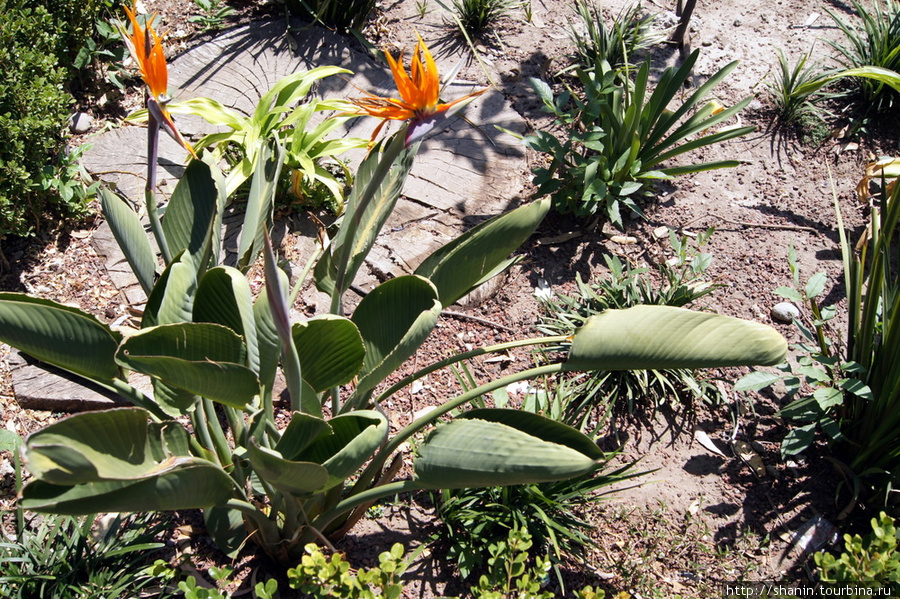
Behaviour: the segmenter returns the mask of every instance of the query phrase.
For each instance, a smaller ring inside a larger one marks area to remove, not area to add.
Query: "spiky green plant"
[[[896,71],[900,70],[900,4],[895,0],[873,0],[869,9],[856,0],[850,0],[858,16],[860,26],[843,19],[829,9],[825,9],[846,37],[843,42],[828,41],[838,53],[838,62],[848,69],[872,66]],[[854,80],[857,88],[861,93],[865,105],[877,111],[885,110],[895,106],[900,98],[896,90],[879,81],[864,78]]]
[[[644,12],[640,3],[625,6],[608,26],[605,21],[600,6],[591,0],[576,0],[575,7],[578,19],[569,26],[569,36],[576,48],[576,64],[564,70],[575,68],[590,69],[600,61],[605,61],[614,68],[628,65],[635,54],[648,49],[665,40],[664,34],[653,27],[657,15]]]
[[[775,107],[780,125],[785,126],[801,123],[804,119],[815,118],[821,118],[822,111],[815,103],[821,96],[820,90],[811,90],[808,84],[818,79],[820,75],[821,67],[817,64],[809,62],[812,50],[804,54],[797,62],[790,64],[784,53],[779,49],[777,54],[778,62],[778,68],[771,80],[767,81],[767,86],[770,92],[770,97]]]

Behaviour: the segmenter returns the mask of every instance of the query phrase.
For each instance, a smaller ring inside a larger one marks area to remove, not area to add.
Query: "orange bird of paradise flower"
[[[130,9],[126,5],[124,8],[132,26],[131,34],[123,30],[123,37],[132,55],[138,63],[141,76],[150,91],[147,101],[148,111],[151,115],[151,127],[154,119],[179,143],[195,157],[197,157],[193,149],[181,135],[175,126],[174,121],[166,107],[171,98],[167,95],[168,71],[161,40],[153,27],[154,15],[147,19],[145,27],[141,27],[136,17],[136,4]]]
[[[349,100],[359,109],[348,114],[367,115],[383,119],[373,133],[372,137],[373,141],[388,120],[409,121],[405,145],[419,140],[433,128],[437,122],[449,116],[476,97],[489,89],[487,87],[447,103],[442,103],[439,98],[441,89],[437,67],[432,55],[421,37],[417,35],[418,39],[408,73],[402,62],[402,55],[396,59],[389,52],[384,51],[401,99],[376,96],[371,94],[364,97]]]

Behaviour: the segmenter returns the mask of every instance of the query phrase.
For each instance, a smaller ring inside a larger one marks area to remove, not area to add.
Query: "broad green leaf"
[[[271,220],[275,196],[284,159],[284,151],[278,140],[273,140],[263,145],[257,156],[244,218],[239,237],[238,258],[238,267],[244,272],[255,261],[263,247],[263,232]]]
[[[39,480],[32,481],[24,487],[19,505],[27,510],[71,515],[83,515],[101,512],[124,512],[167,511],[202,508],[224,503],[230,498],[232,490],[232,480],[221,468],[207,461],[191,457],[183,457],[170,460],[163,469],[143,479],[102,481],[72,486],[58,486]]]
[[[230,558],[235,558],[248,539],[247,529],[244,524],[243,515],[240,511],[220,506],[213,506],[203,510],[204,521],[208,533],[217,547]]]
[[[174,256],[185,250],[193,259],[198,268],[205,269],[212,254],[212,244],[218,245],[219,229],[214,226],[218,219],[220,207],[224,207],[225,200],[224,196],[220,197],[224,189],[221,174],[216,166],[208,163],[210,155],[206,154],[203,160],[191,160],[173,192],[162,221],[162,225],[168,246]]]
[[[396,203],[413,162],[415,147],[405,148],[403,134],[391,137],[383,153],[374,147],[360,165],[347,204],[346,213],[338,233],[329,248],[316,265],[314,273],[317,287],[325,293],[332,295],[336,292],[342,294],[349,288]]]
[[[281,437],[276,445],[275,450],[289,460],[295,460],[297,456],[322,435],[330,434],[331,428],[324,419],[300,412],[294,412],[288,425],[281,433]]]
[[[276,451],[259,447],[254,443],[250,443],[247,448],[247,455],[254,470],[261,478],[280,490],[295,495],[305,495],[314,493],[323,489],[328,481],[328,470],[321,465],[313,462],[289,461]]]
[[[108,223],[115,239],[123,253],[145,294],[149,296],[155,282],[157,266],[157,258],[138,216],[127,203],[105,187],[100,187],[100,193],[101,207],[104,217]]]
[[[804,299],[801,293],[794,288],[785,286],[782,286],[775,289],[774,293],[784,298],[801,305],[804,303]]]
[[[783,458],[801,453],[807,449],[814,441],[816,424],[812,423],[790,430],[782,441],[781,452]]]
[[[413,274],[392,279],[376,287],[361,301],[352,318],[362,336],[366,352],[356,394],[361,394],[373,388],[396,369],[417,350],[435,327],[441,307],[436,288],[426,279]]]
[[[795,89],[795,94],[799,97],[811,94],[817,91],[826,85],[837,79],[847,77],[860,77],[872,79],[884,83],[888,85],[898,92],[900,92],[900,73],[885,68],[873,66],[864,66],[843,71],[819,78],[799,86]]]
[[[623,310],[608,310],[590,318],[575,334],[568,358],[564,364],[565,370],[629,370],[633,369],[710,368],[744,365],[773,365],[783,362],[787,352],[787,343],[775,329],[766,325],[725,316],[666,306],[641,305]]]
[[[169,103],[167,107],[171,114],[182,114],[199,116],[212,125],[225,125],[237,131],[243,128],[243,116],[229,108],[214,100],[206,98],[199,97],[186,100]]]
[[[151,424],[146,410],[138,408],[121,408],[74,415],[56,422],[28,436],[26,440],[26,457],[29,470],[38,478],[51,484],[70,485],[114,479],[121,480],[142,478],[166,466],[170,458],[187,455],[186,431],[178,423]]]
[[[53,302],[16,293],[0,293],[0,340],[42,361],[95,381],[108,382],[117,376],[118,370],[114,358],[121,336],[92,316],[78,309]]]
[[[737,391],[758,391],[767,387],[777,382],[783,378],[779,375],[760,371],[754,371],[744,376],[735,383],[734,388]]]
[[[363,410],[340,415],[327,421],[331,430],[324,430],[315,441],[295,458],[298,461],[314,462],[322,465],[327,469],[329,476],[326,488],[331,488],[341,483],[356,472],[364,463],[368,461],[387,438],[389,426],[386,418],[377,411]]]
[[[574,428],[557,421],[538,414],[520,410],[508,409],[488,408],[470,410],[458,416],[457,419],[476,419],[499,423],[514,428],[546,442],[563,445],[595,460],[603,459],[605,455],[591,439]]]
[[[824,272],[819,272],[810,277],[805,286],[805,293],[808,298],[814,298],[819,296],[824,290],[827,283],[827,274]]]
[[[277,331],[275,327],[274,320],[268,301],[267,293],[263,292],[259,296],[253,306],[253,312],[257,333],[259,364],[259,378],[265,390],[264,393],[269,394],[274,384],[281,352],[281,348]],[[280,275],[286,279],[284,273],[279,270]]]
[[[800,398],[790,403],[777,413],[778,416],[787,420],[803,421],[818,420],[825,415],[815,398],[811,395]]]
[[[449,306],[467,293],[499,264],[500,264],[534,232],[549,210],[551,203],[550,198],[544,198],[492,219],[472,229],[432,254],[416,269],[415,274],[429,279],[438,290],[443,308]]]
[[[365,354],[363,341],[357,328],[349,319],[332,315],[322,315],[301,323],[295,323],[292,329],[292,334],[301,365],[301,374],[304,380],[317,392],[348,383],[360,372]]]
[[[840,389],[832,387],[820,387],[814,391],[813,396],[821,409],[824,411],[828,410],[843,403],[843,395]]]
[[[193,322],[205,322],[222,324],[243,337],[247,350],[247,364],[255,373],[259,373],[259,342],[250,286],[245,276],[236,269],[230,267],[220,266],[210,270],[203,276],[197,289],[193,307]]]
[[[197,283],[197,268],[191,256],[186,252],[182,252],[167,266],[148,298],[141,324],[142,328],[146,328],[159,325],[190,322],[192,317],[193,302]]]
[[[15,433],[6,429],[0,429],[0,451],[16,452],[22,444],[22,439]]]
[[[424,489],[449,489],[470,487],[514,485],[562,480],[590,473],[601,463],[568,446],[545,441],[520,430],[500,423],[474,419],[457,419],[448,424],[437,426],[419,447],[414,465],[416,482]]]
[[[281,79],[267,92],[261,98],[252,118],[255,125],[264,122],[268,114],[280,107],[291,108],[302,98],[306,96],[317,81],[323,78],[337,74],[350,73],[345,69],[331,65],[313,68],[307,71],[298,71]]]
[[[852,378],[845,378],[838,381],[838,385],[844,390],[866,400],[873,400],[873,394],[869,386],[858,379]]]
[[[116,357],[122,365],[147,375],[156,377],[168,384],[191,393],[237,408],[246,408],[260,392],[259,381],[253,372],[245,366],[245,348],[240,337],[226,327],[210,323],[183,323],[155,327],[143,330],[125,341]]]

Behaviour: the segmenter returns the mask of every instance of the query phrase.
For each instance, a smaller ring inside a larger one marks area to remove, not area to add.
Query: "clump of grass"
[[[867,66],[875,66],[896,71],[900,70],[900,4],[895,0],[873,0],[871,9],[866,8],[856,0],[850,0],[858,16],[861,26],[855,25],[844,20],[826,8],[829,14],[845,36],[845,42],[828,42],[838,53],[837,61],[847,69]],[[863,78],[854,79],[862,102],[868,107],[868,111],[881,112],[896,106],[900,98],[897,92],[883,83]]]
[[[614,69],[629,65],[631,57],[638,52],[646,50],[663,41],[666,37],[659,31],[655,31],[653,26],[657,15],[645,13],[639,3],[624,7],[608,26],[603,17],[600,7],[591,0],[576,0],[576,11],[579,18],[574,24],[570,23],[569,36],[576,48],[576,64],[572,68],[590,69],[600,61],[605,61]]]
[[[819,117],[823,111],[816,105],[817,95],[816,91],[810,91],[810,84],[820,78],[820,66],[810,62],[811,50],[805,54],[795,63],[791,65],[783,52],[779,48],[778,53],[778,69],[771,80],[767,82],[771,98],[775,106],[779,122],[782,126],[797,125]]]
[[[47,515],[36,517],[13,537],[0,529],[0,589],[9,593],[8,597],[51,597],[63,599],[82,597],[113,597],[136,596],[138,592],[153,589],[158,597],[171,596],[146,569],[153,551],[164,546],[154,539],[167,528],[167,523],[151,515],[114,516],[100,532],[92,530],[93,518],[77,518],[69,516]]]
[[[459,25],[469,36],[479,36],[494,26],[500,18],[507,14],[512,6],[510,0],[453,0],[452,7]]]

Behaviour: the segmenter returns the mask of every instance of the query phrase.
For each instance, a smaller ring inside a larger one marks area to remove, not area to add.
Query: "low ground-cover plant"
[[[593,526],[580,515],[582,507],[599,499],[598,491],[627,476],[623,470],[554,483],[463,489],[440,492],[437,512],[447,531],[436,540],[442,545],[448,545],[447,557],[455,563],[464,579],[485,566],[491,545],[503,541],[512,530],[520,530],[528,533],[532,539],[533,547],[532,555],[545,555],[549,567],[557,567],[567,556],[582,559],[590,542],[588,532]]]
[[[546,111],[553,114],[562,130],[561,140],[546,130],[524,137],[528,146],[547,155],[550,164],[533,170],[539,194],[551,196],[555,210],[584,218],[595,217],[609,220],[621,228],[626,214],[642,215],[640,196],[646,185],[653,181],[706,170],[733,167],[741,164],[737,159],[675,166],[663,166],[665,162],[692,150],[736,138],[751,132],[754,127],[727,127],[715,132],[713,127],[737,114],[753,98],[747,97],[726,110],[713,101],[701,104],[709,93],[738,63],[731,63],[713,75],[673,111],[668,106],[682,90],[698,57],[696,50],[680,67],[664,70],[652,94],[649,89],[650,63],[646,62],[638,69],[633,83],[621,80],[619,71],[600,61],[591,70],[575,69],[583,90],[580,94],[570,90],[555,96],[548,84],[536,79],[530,80]]]
[[[844,232],[839,206],[835,200],[847,294],[848,325],[845,348],[833,342],[826,333],[826,324],[834,315],[836,308],[820,306],[817,299],[827,282],[824,273],[813,275],[801,290],[794,259],[790,259],[796,289],[783,288],[778,291],[789,299],[806,305],[812,317],[809,324],[795,322],[806,340],[799,348],[807,355],[801,356],[796,374],[788,365],[782,367],[789,393],[803,388],[805,392],[781,412],[787,417],[805,424],[788,432],[781,452],[788,454],[803,450],[814,441],[817,426],[831,438],[841,472],[849,479],[853,496],[869,504],[877,503],[895,509],[896,505],[893,490],[897,488],[900,470],[900,424],[897,407],[900,400],[900,363],[893,359],[900,346],[900,328],[896,325],[900,312],[900,284],[893,260],[893,237],[900,220],[900,186],[895,186],[889,196],[885,191],[870,198],[872,217],[860,250],[854,252]],[[759,390],[784,376],[757,372],[747,375],[738,384],[738,389]]]
[[[521,531],[528,534],[531,540],[529,551],[532,557],[546,556],[560,584],[564,588],[560,565],[568,558],[584,560],[590,543],[589,532],[593,527],[582,515],[586,506],[603,498],[611,485],[642,474],[630,472],[631,464],[612,470],[558,482],[509,486],[445,490],[435,494],[438,514],[446,529],[435,541],[446,549],[447,558],[455,562],[463,579],[469,578],[472,573],[483,569],[490,555],[491,546],[505,541],[512,531]],[[538,388],[529,384],[520,410],[541,414],[594,436],[594,427],[590,429],[579,415],[568,411],[570,386],[564,381],[557,383],[550,377],[545,377]],[[495,407],[506,407],[511,403],[507,389],[498,389],[492,396]]]
[[[376,0],[286,0],[285,4],[290,11],[301,18],[328,28],[346,31],[361,31],[365,25],[376,5]]]
[[[477,37],[496,25],[497,21],[511,10],[514,4],[509,0],[452,0],[451,7],[455,14],[455,20],[468,36]]]
[[[812,445],[819,430],[834,442],[842,439],[840,420],[845,393],[861,394],[871,400],[871,390],[852,375],[862,370],[856,362],[841,360],[841,348],[833,341],[834,334],[829,328],[829,324],[836,314],[836,306],[821,306],[820,299],[824,294],[828,278],[824,272],[816,273],[804,282],[801,278],[796,252],[792,246],[787,257],[792,276],[792,287],[778,287],[775,293],[808,311],[808,316],[795,319],[794,323],[803,339],[791,348],[798,353],[795,365],[787,362],[778,367],[781,373],[754,372],[742,377],[734,387],[739,391],[760,390],[780,380],[784,384],[786,397],[792,401],[780,411],[780,415],[795,426],[782,439],[781,453],[784,458],[804,452]]]
[[[821,76],[821,67],[814,63],[809,63],[812,49],[798,59],[795,64],[790,64],[784,53],[780,49],[777,54],[778,60],[778,68],[771,80],[767,81],[771,99],[775,107],[780,126],[802,125],[814,119],[821,119],[822,109],[816,104],[821,99],[820,90],[810,90],[808,84]]]
[[[134,516],[115,516],[97,536],[91,531],[96,522],[93,516],[81,517],[47,515],[34,517],[12,538],[7,537],[0,525],[0,586],[4,597],[76,599],[82,597],[123,597],[127,594],[150,591],[161,597],[169,596],[154,577],[146,575],[144,571],[154,551],[164,546],[155,539],[169,526],[163,518],[150,514]]]
[[[883,511],[871,519],[872,532],[865,536],[844,534],[844,551],[838,556],[825,552],[816,553],[814,557],[823,586],[854,589],[857,593],[853,596],[869,596],[864,590],[878,588],[886,590],[893,594],[900,592],[900,552],[898,552],[898,532],[894,525],[894,520]]]
[[[0,339],[27,353],[119,394],[131,407],[74,415],[28,436],[24,451],[34,478],[22,490],[21,507],[35,511],[74,514],[97,511],[139,511],[201,508],[215,544],[232,555],[248,540],[284,564],[300,558],[307,543],[345,534],[375,500],[407,491],[548,482],[581,476],[602,468],[607,457],[585,434],[540,415],[512,409],[480,408],[444,419],[470,402],[514,382],[564,371],[666,366],[704,367],[781,361],[787,345],[774,328],[726,317],[652,305],[608,312],[587,321],[558,360],[478,385],[451,398],[392,435],[384,409],[391,397],[430,372],[479,356],[516,347],[563,343],[563,336],[529,339],[477,349],[436,362],[386,388],[382,384],[412,356],[436,326],[441,310],[515,261],[507,258],[536,228],[550,207],[547,199],[524,205],[474,228],[427,257],[413,274],[390,279],[369,292],[348,317],[344,298],[398,198],[425,131],[461,102],[439,103],[440,84],[433,58],[420,40],[409,72],[389,59],[405,106],[372,96],[354,101],[360,113],[405,121],[397,133],[375,144],[357,171],[344,215],[327,245],[309,259],[292,293],[268,240],[275,187],[283,158],[277,143],[266,144],[257,156],[240,241],[250,264],[262,252],[266,287],[256,299],[242,270],[220,265],[222,216],[227,199],[224,180],[208,153],[190,161],[162,216],[153,193],[157,135],[162,127],[184,144],[167,109],[165,62],[154,31],[145,31],[132,16],[129,40],[147,83],[150,145],[145,206],[164,267],[135,213],[125,201],[109,192],[102,193],[104,215],[148,298],[139,330],[127,336],[78,309],[21,294],[0,294]],[[330,313],[291,323],[289,306],[308,274],[331,299]],[[289,407],[286,427],[276,417],[274,390],[278,367],[283,371]],[[150,377],[154,393],[145,394],[129,382],[129,371]],[[412,460],[412,476],[395,481],[404,459]],[[416,437],[415,456],[403,454],[404,443]],[[645,341],[631,342],[636,329],[643,332]]]

